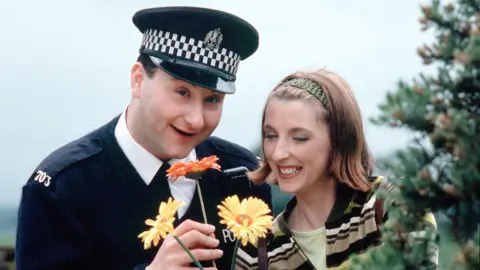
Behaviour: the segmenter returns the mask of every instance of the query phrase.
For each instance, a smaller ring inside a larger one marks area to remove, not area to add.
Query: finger
[[[213,238],[198,231],[194,230],[192,230],[179,237],[182,242],[190,249],[199,248],[214,248],[218,246],[219,244],[219,240],[215,238]]]
[[[222,257],[223,255],[223,251],[219,249],[192,249],[194,250],[190,250],[190,251],[193,255],[200,263],[203,261],[207,261],[216,260]],[[184,251],[173,255],[178,259],[174,260],[180,265],[187,265],[193,263],[193,259]]]
[[[181,268],[178,269],[182,270],[199,270],[199,268],[197,267],[185,267]],[[206,267],[208,268],[203,267],[204,270],[218,270],[217,268],[213,267]]]
[[[188,219],[181,223],[175,230],[176,235],[180,237],[181,236],[189,231],[194,230],[196,230],[204,234],[209,234],[214,233],[215,229],[213,225],[196,222],[192,220]]]

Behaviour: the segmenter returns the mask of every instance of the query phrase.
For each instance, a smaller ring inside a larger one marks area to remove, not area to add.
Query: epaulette
[[[209,140],[211,144],[215,149],[241,160],[248,162],[251,166],[248,168],[251,169],[257,167],[259,164],[259,159],[250,151],[244,147],[220,138],[219,137],[211,136]]]
[[[41,161],[27,181],[27,184],[31,182],[37,182],[42,184],[47,187],[51,186],[53,179],[62,171],[68,167],[100,152],[102,148],[96,140],[88,135],[69,143],[59,148],[54,151]]]

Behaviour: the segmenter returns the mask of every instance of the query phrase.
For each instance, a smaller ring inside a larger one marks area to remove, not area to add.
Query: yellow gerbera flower
[[[181,207],[184,203],[171,198],[169,198],[167,202],[161,202],[159,209],[159,213],[156,217],[156,220],[148,219],[144,223],[152,227],[147,231],[145,231],[138,235],[139,239],[140,237],[144,243],[144,249],[147,249],[151,247],[151,243],[153,242],[154,246],[157,246],[160,240],[165,237],[170,233],[174,232],[173,222],[175,221],[175,215],[179,207]]]
[[[236,194],[225,199],[222,204],[217,206],[220,211],[218,214],[223,219],[219,222],[222,224],[226,224],[228,229],[232,232],[237,239],[241,241],[242,245],[244,246],[249,242],[256,247],[259,236],[262,238],[266,237],[267,230],[272,228],[272,223],[273,217],[269,214],[271,211],[266,203],[260,199],[252,197],[240,201]]]

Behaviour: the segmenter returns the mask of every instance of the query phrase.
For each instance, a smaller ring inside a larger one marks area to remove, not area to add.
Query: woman
[[[267,181],[278,185],[283,192],[294,194],[282,213],[274,219],[273,235],[268,244],[269,269],[341,269],[349,264],[348,257],[353,254],[358,254],[381,244],[379,227],[383,217],[383,202],[376,199],[373,193],[377,187],[385,185],[380,177],[372,176],[374,165],[365,140],[360,110],[354,95],[346,82],[336,74],[325,70],[313,72],[297,72],[286,77],[274,88],[266,103],[262,120],[263,154],[265,161],[262,167],[249,175],[253,182],[260,183]],[[258,267],[257,254],[249,254],[240,248],[237,257],[237,269],[254,269]],[[428,215],[427,219],[433,227],[436,223],[432,215]]]

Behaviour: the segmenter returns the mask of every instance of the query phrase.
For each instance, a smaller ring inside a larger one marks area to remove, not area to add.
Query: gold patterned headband
[[[282,86],[290,86],[305,90],[307,91],[321,101],[324,105],[325,106],[327,106],[328,102],[327,97],[326,99],[325,93],[321,85],[309,79],[301,78],[295,78],[284,83]]]

